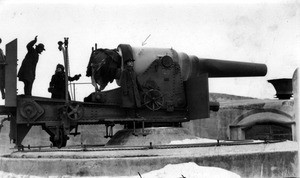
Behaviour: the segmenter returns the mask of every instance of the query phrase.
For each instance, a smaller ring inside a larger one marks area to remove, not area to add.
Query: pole
[[[73,97],[74,101],[76,101],[75,88],[75,83],[71,83],[73,84]]]
[[[57,48],[61,51],[62,51],[64,59],[65,71],[66,69],[65,74],[65,97],[66,95],[65,100],[67,105],[69,103],[68,94],[68,66],[67,68],[68,64],[67,53],[66,51],[68,46],[68,40],[69,39],[65,38],[65,42],[63,43],[64,42],[60,41],[58,43],[59,47]],[[64,47],[63,45],[64,44]]]
[[[68,92],[68,82],[69,70],[69,66],[68,51],[68,38],[65,37],[64,40],[64,49],[66,49],[62,52],[64,52],[64,56],[65,72],[65,97],[66,103],[69,103]]]

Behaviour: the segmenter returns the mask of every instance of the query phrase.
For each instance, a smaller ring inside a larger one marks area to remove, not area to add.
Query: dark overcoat
[[[49,86],[50,84],[50,88],[52,88],[52,92],[51,90],[52,95],[51,98],[61,99],[65,99],[65,78],[64,73],[56,73],[52,76]]]
[[[6,64],[5,55],[3,53],[2,49],[0,49],[0,89],[4,89],[5,87],[5,62]]]
[[[127,108],[137,108],[141,107],[141,103],[140,92],[142,92],[142,89],[137,78],[137,76],[132,67],[125,67],[121,74],[120,80],[121,90],[122,92],[121,96],[122,94],[121,100],[122,98],[122,107]]]
[[[30,42],[26,45],[28,51],[23,61],[18,73],[19,81],[24,81],[33,82],[35,78],[36,72],[36,66],[39,59],[39,55],[38,53],[33,47],[37,40],[34,40]]]
[[[51,98],[56,99],[66,99],[66,94],[65,89],[66,91],[65,85],[66,87],[65,78],[65,72],[56,72],[52,77],[49,85],[50,85],[51,94],[52,92]],[[68,81],[72,81],[77,80],[79,79],[74,79],[77,77],[72,77],[68,76]],[[68,96],[70,100],[70,96],[68,92]]]

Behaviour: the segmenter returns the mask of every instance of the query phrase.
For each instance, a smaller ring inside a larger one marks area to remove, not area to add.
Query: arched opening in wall
[[[229,139],[232,140],[257,139],[262,140],[295,140],[295,122],[294,118],[290,115],[286,113],[279,110],[273,109],[262,109],[264,110],[258,109],[260,110],[253,110],[241,115],[235,119],[229,127]]]
[[[242,129],[244,130],[245,138],[246,139],[265,140],[292,140],[293,138],[292,133],[292,129],[290,125],[286,125],[278,123],[271,122],[268,122],[264,123],[258,123],[249,127]]]

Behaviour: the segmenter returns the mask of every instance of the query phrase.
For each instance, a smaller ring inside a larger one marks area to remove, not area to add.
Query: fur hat
[[[64,70],[64,66],[61,64],[57,64],[56,68],[58,68],[62,69],[63,72]]]

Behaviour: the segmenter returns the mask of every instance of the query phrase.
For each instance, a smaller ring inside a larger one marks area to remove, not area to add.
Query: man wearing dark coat
[[[32,95],[32,89],[33,83],[35,79],[36,70],[36,66],[39,59],[39,54],[41,54],[45,49],[43,44],[41,43],[37,45],[36,46],[35,48],[33,47],[34,45],[37,41],[37,37],[36,35],[35,39],[28,43],[27,46],[26,45],[28,51],[23,61],[18,74],[19,80],[20,82],[21,80],[24,84],[24,94],[30,96]]]
[[[131,115],[134,114],[130,112],[134,111],[135,117],[138,117],[136,110],[141,107],[140,91],[141,92],[142,92],[142,88],[139,83],[137,77],[137,76],[133,68],[134,63],[134,59],[129,58],[124,62],[125,64],[124,68],[121,73],[120,82],[122,94],[122,107],[126,109],[127,115],[133,116]]]
[[[65,77],[64,66],[60,64],[58,64],[56,68],[55,74],[52,77],[49,85],[51,86],[48,89],[49,92],[53,94],[52,95],[51,98],[56,99],[66,99],[65,94],[66,96],[65,87]],[[82,76],[79,74],[72,77],[68,77],[68,80],[71,81],[77,80]],[[71,97],[69,96],[68,96],[69,98]]]
[[[2,99],[5,99],[5,72],[6,58],[1,48],[0,49],[0,89],[2,97]],[[2,39],[0,37],[0,44],[2,43]]]

